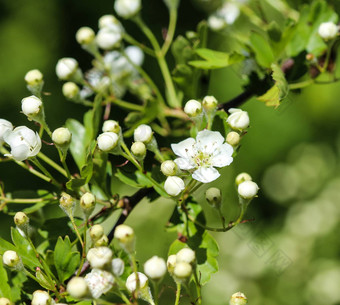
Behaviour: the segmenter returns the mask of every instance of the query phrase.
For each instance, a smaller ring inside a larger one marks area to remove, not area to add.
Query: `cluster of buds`
[[[237,187],[239,198],[240,203],[243,204],[249,204],[252,199],[257,196],[258,191],[259,189],[258,185],[254,182],[253,183],[252,178],[249,174],[245,173],[241,173],[236,177],[235,182]]]
[[[193,268],[195,267],[196,261],[196,257],[195,253],[192,249],[188,248],[183,248],[175,255],[176,254],[168,256],[167,265],[168,271],[175,281],[177,283],[183,283],[187,282],[190,278],[193,272]]]
[[[107,246],[109,242],[108,238],[104,233],[104,228],[99,224],[94,224],[89,230],[90,237],[95,247],[100,247]]]

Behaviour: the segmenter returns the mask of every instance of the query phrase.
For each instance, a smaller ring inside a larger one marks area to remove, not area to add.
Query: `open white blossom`
[[[115,280],[112,274],[106,271],[105,271],[98,269],[91,269],[93,270],[84,277],[85,281],[88,287],[93,298],[97,299],[103,294],[104,294],[110,290],[113,286],[115,282]]]
[[[179,158],[174,160],[181,170],[194,170],[192,176],[196,180],[205,183],[213,181],[220,176],[219,171],[213,167],[224,167],[229,165],[233,160],[232,156],[233,152],[232,146],[224,142],[224,138],[219,132],[215,131],[205,130],[198,132],[196,139],[190,138],[184,140],[177,144],[172,144],[171,147],[174,152]]]
[[[2,145],[4,141],[4,139],[3,138],[6,132],[11,131],[13,130],[13,126],[12,123],[4,119],[0,119],[0,145]]]
[[[33,131],[25,126],[20,126],[16,128],[11,132],[6,132],[4,136],[4,141],[11,146],[11,154],[8,154],[18,161],[22,161],[30,157],[36,156],[39,152],[41,148],[41,140],[38,134]]]
[[[88,251],[87,255],[87,259],[89,262],[92,268],[96,268],[100,269],[105,267],[106,266],[111,263],[112,257],[113,254],[111,249],[107,247],[100,247],[96,248],[92,248]]]

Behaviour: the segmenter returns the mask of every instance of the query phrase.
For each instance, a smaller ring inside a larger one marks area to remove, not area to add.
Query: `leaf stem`
[[[47,156],[45,155],[41,152],[39,152],[37,156],[46,163],[48,164],[59,172],[64,176],[67,178],[68,178],[68,176],[67,171],[60,166]]]
[[[127,33],[124,33],[123,38],[125,40],[129,43],[133,45],[137,46],[142,49],[145,53],[151,56],[156,57],[154,50],[153,50],[150,48],[141,43]]]
[[[175,32],[177,20],[177,9],[175,8],[171,8],[170,11],[170,18],[169,23],[168,30],[165,41],[162,47],[161,52],[162,56],[165,57],[173,40]]]
[[[39,161],[36,157],[32,158],[31,159],[31,160],[48,178],[49,176],[49,182],[50,182],[59,188],[61,188],[61,186],[53,177],[49,172]]]

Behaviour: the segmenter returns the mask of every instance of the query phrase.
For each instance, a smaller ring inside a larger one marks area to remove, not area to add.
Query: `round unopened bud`
[[[75,202],[71,195],[67,194],[68,193],[63,192],[60,197],[59,202],[61,206],[62,207],[66,209],[73,207],[73,206]]]
[[[176,255],[176,263],[181,262],[185,262],[191,264],[192,264],[195,262],[196,258],[195,253],[192,249],[188,248],[182,248]]]
[[[240,142],[240,137],[239,133],[235,132],[236,131],[232,131],[228,133],[226,138],[226,142],[232,146],[237,146]]]
[[[140,11],[141,7],[141,0],[116,0],[114,4],[114,8],[117,14],[121,17],[126,18],[130,18],[134,16]]]
[[[189,117],[195,117],[202,113],[202,107],[201,103],[196,100],[192,99],[185,104],[184,111]]]
[[[232,305],[243,305],[247,304],[247,298],[243,293],[239,292],[235,293],[231,296],[231,298],[229,304]]]
[[[164,188],[167,193],[171,196],[176,196],[180,194],[185,188],[185,186],[184,181],[180,178],[176,176],[168,176],[164,184]]]
[[[203,108],[207,111],[215,110],[218,104],[218,103],[215,97],[213,96],[205,96],[202,102]]]
[[[167,268],[167,267],[166,263],[164,259],[157,256],[154,256],[148,260],[144,265],[144,270],[146,275],[150,278],[154,280],[160,280],[165,275]]]
[[[89,27],[81,27],[76,33],[76,39],[78,43],[82,45],[86,45],[90,44],[94,41],[95,37],[95,32]]]
[[[83,210],[91,210],[95,207],[96,199],[94,195],[92,193],[88,192],[84,194],[83,194],[80,199],[80,205]]]
[[[251,181],[252,179],[252,178],[248,173],[242,172],[244,173],[240,173],[235,179],[236,186],[240,185],[242,182],[247,181]]]
[[[56,145],[61,146],[67,146],[69,145],[71,141],[72,135],[68,128],[62,127],[60,127],[53,131],[52,136],[52,140]]]
[[[227,122],[231,128],[238,130],[243,130],[249,127],[250,120],[247,112],[240,109],[234,108],[232,108],[228,110],[230,114],[228,118],[227,117]]]
[[[100,134],[97,139],[98,147],[101,150],[105,152],[109,152],[116,148],[116,147],[118,143],[119,137],[116,133],[112,132],[105,132],[101,134]]]
[[[104,234],[104,228],[99,224],[94,224],[89,230],[90,238],[93,240],[91,241],[96,241],[101,238]]]
[[[29,223],[29,219],[27,215],[25,213],[21,212],[17,212],[14,217],[14,221],[15,223],[18,227],[22,227],[28,224]]]
[[[113,132],[117,134],[120,132],[120,127],[118,122],[114,120],[106,120],[103,124],[102,131],[105,132]]]
[[[0,305],[11,305],[12,304],[10,300],[6,298],[2,297],[0,299]]]
[[[141,159],[145,157],[146,155],[146,147],[144,143],[142,142],[137,142],[139,141],[132,143],[131,150],[132,154],[139,159]]]
[[[48,305],[52,304],[52,300],[47,291],[37,290],[33,292],[33,296],[31,304],[34,305]],[[54,302],[53,303],[54,305]]]
[[[11,250],[8,250],[4,252],[3,257],[3,261],[4,265],[8,266],[9,267],[15,267],[21,262],[20,258],[16,252]]]
[[[239,196],[245,199],[251,199],[255,197],[256,196],[259,189],[258,185],[255,182],[251,181],[245,181],[238,185],[238,192]]]
[[[74,277],[68,282],[67,287],[67,291],[73,298],[80,299],[84,298],[89,295],[89,291],[88,287],[84,278],[80,277]]]
[[[118,19],[113,15],[103,15],[103,16],[99,18],[98,25],[98,26],[100,29],[105,27],[120,26],[120,23]]]
[[[133,273],[127,278],[126,283],[126,287],[131,293],[134,292],[137,288],[137,280],[136,273]],[[140,272],[137,272],[138,279],[139,283],[139,288],[142,289],[148,286],[148,279],[146,275]]]
[[[109,240],[107,236],[105,235],[102,236],[102,237],[98,239],[95,243],[95,247],[104,247],[108,246],[109,242]]]
[[[27,85],[31,86],[35,86],[40,85],[43,81],[43,75],[39,70],[35,69],[28,71],[25,76],[25,78],[24,78],[27,84]]]
[[[114,48],[119,46],[122,39],[122,34],[119,28],[108,27],[104,27],[98,31],[96,38],[96,42],[98,46],[102,49],[106,50],[110,50]]]
[[[134,141],[138,142],[142,142],[146,144],[150,142],[152,140],[153,134],[151,127],[145,124],[140,124],[134,131]]]
[[[65,97],[70,100],[72,100],[76,98],[79,94],[80,89],[79,88],[74,82],[65,82],[62,88],[62,92]]]
[[[161,170],[164,175],[167,176],[172,176],[176,175],[177,171],[177,165],[174,161],[170,160],[165,160],[167,161],[162,162],[161,166]]]
[[[31,117],[35,116],[40,113],[40,112],[42,108],[42,101],[37,97],[33,95],[22,99],[21,104],[22,111],[26,116]]]
[[[205,194],[205,197],[207,201],[211,206],[216,208],[220,208],[222,200],[222,197],[221,190],[217,188],[213,187],[212,187],[208,189]]]
[[[118,277],[122,275],[124,271],[125,265],[124,261],[120,258],[114,258],[112,261],[112,272],[115,276],[119,276]]]
[[[56,73],[59,79],[64,80],[68,80],[77,72],[78,68],[78,62],[73,58],[62,58],[57,62],[56,69]]]
[[[186,262],[176,262],[176,264],[173,272],[175,277],[180,280],[187,280],[191,275],[193,270],[191,264],[190,264]]]
[[[122,247],[126,251],[131,254],[134,250],[135,242],[135,235],[134,231],[131,227],[124,224],[121,224],[116,227],[114,234],[114,238],[116,238],[119,242]]]
[[[88,252],[87,255],[87,259],[89,262],[92,268],[96,268],[101,269],[111,264],[112,256],[113,254],[111,249],[107,247],[99,247],[95,248],[91,248]]]
[[[321,38],[327,41],[328,40],[334,39],[337,35],[339,30],[339,26],[332,22],[323,22],[325,23],[321,23],[318,29],[318,32]]]
[[[176,255],[172,254],[174,255],[170,255],[167,260],[167,267],[168,271],[171,275],[173,274],[176,263],[177,258]]]

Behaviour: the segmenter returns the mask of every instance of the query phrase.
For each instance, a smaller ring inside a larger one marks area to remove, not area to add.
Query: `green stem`
[[[61,186],[53,177],[49,172],[39,161],[36,157],[30,159],[32,160],[32,161],[44,174],[45,175],[50,178],[49,182],[50,182],[59,188],[61,188]]]
[[[30,199],[18,198],[14,199],[5,197],[0,197],[0,201],[5,201],[7,203],[25,204],[30,204],[34,203],[43,202],[47,200],[43,198],[34,198]]]
[[[170,18],[169,22],[168,31],[165,41],[162,47],[161,52],[162,56],[164,56],[166,55],[173,40],[175,32],[177,20],[177,9],[172,8],[170,11]]]
[[[154,291],[155,305],[158,305],[158,300],[159,302],[158,298],[159,290],[159,281],[152,281],[153,287],[154,287]]]
[[[72,214],[73,213],[69,213],[69,217],[71,221],[73,227],[80,242],[81,243],[81,247],[84,248],[84,243],[82,239],[78,229],[75,223],[74,218]],[[78,271],[79,273],[80,268]]]
[[[129,102],[114,98],[110,98],[110,102],[120,107],[128,110],[132,110],[142,112],[144,109],[144,107],[140,105],[133,104]]]
[[[121,298],[125,303],[126,304],[132,305],[132,304],[129,300],[125,295],[124,293],[119,290],[119,295]]]
[[[86,243],[87,237],[86,239],[87,228],[88,218],[86,215],[85,219],[84,228],[83,238],[82,251],[82,257],[80,265],[78,269],[77,276],[79,276],[82,270],[82,268],[85,262],[86,256]]]
[[[176,297],[175,304],[173,305],[178,305],[179,303],[181,291],[181,285],[178,281],[177,283],[176,285],[177,289],[176,292]]]
[[[194,278],[196,283],[197,299],[197,303],[200,304],[201,304],[202,299],[201,294],[201,286],[199,282],[196,270],[196,269],[195,267],[194,274]]]
[[[124,33],[123,38],[125,40],[131,44],[137,46],[142,49],[145,53],[151,56],[156,57],[154,50],[153,50],[150,48],[139,42],[127,33]]]
[[[68,176],[67,171],[60,166],[48,157],[41,152],[39,152],[37,156],[38,157],[46,163],[48,164],[59,172],[64,176],[67,178],[68,178]]]
[[[289,88],[290,90],[299,89],[306,87],[314,83],[315,82],[314,79],[308,79],[310,80],[302,81],[303,82],[289,84]]]
[[[225,222],[225,218],[222,213],[221,209],[219,206],[218,211],[221,221],[223,229],[227,228],[226,227]]]

